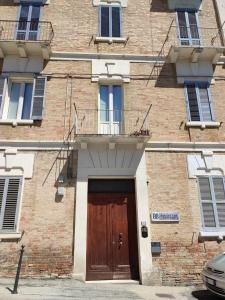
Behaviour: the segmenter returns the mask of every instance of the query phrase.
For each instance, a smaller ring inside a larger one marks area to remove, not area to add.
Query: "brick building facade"
[[[0,276],[15,276],[20,246],[25,245],[22,272],[23,277],[73,277],[80,280],[111,279],[139,279],[142,284],[193,284],[201,282],[201,271],[207,259],[224,251],[225,223],[225,107],[224,34],[225,8],[222,0],[187,1],[183,0],[122,0],[112,1],[89,0],[75,1],[45,0],[29,1],[12,0],[0,2],[0,44],[1,67],[0,90]],[[179,219],[153,220],[153,214],[157,218],[165,216]],[[153,250],[155,243],[162,249],[157,255]]]

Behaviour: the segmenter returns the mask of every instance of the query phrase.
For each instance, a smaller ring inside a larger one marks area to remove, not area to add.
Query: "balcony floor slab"
[[[166,61],[169,63],[176,63],[180,61],[188,61],[192,63],[200,62],[203,61],[207,61],[213,63],[211,64],[216,64],[223,55],[225,50],[225,47],[216,47],[210,46],[212,47],[182,46],[171,46]]]
[[[15,55],[20,57],[24,57],[37,56],[43,57],[43,59],[49,59],[51,52],[50,45],[51,44],[40,41],[22,41],[0,40],[0,57],[4,57],[8,55]]]

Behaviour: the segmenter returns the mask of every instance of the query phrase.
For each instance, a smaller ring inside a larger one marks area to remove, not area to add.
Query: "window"
[[[122,127],[121,129],[122,121],[122,90],[121,86],[116,85],[112,86],[106,85],[101,85],[100,88],[100,103],[99,107],[100,107],[99,113],[100,125],[100,133],[103,134],[117,134],[121,133]]]
[[[10,120],[30,120],[28,119],[37,120],[42,120],[44,100],[45,88],[46,77],[39,77],[26,81],[16,80],[0,77],[0,115],[1,119]]]
[[[100,28],[99,33],[101,37],[121,37],[121,8],[118,6],[100,6]]]
[[[0,177],[0,232],[16,232],[17,230],[18,224],[18,219],[19,205],[21,194],[22,181],[22,177]]]
[[[208,177],[202,177],[204,176],[198,178],[199,189],[200,193],[201,205],[202,212],[203,224],[204,229],[211,231],[215,231],[219,229],[225,230],[225,184],[224,177],[218,177],[214,176]]]
[[[23,4],[25,5],[21,5],[19,15],[18,24],[17,22],[16,39],[19,40],[38,40],[39,36],[39,24],[41,12],[41,7],[36,5],[27,5]]]
[[[181,45],[188,45],[186,46],[193,45],[199,45],[201,44],[200,40],[200,36],[198,22],[198,17],[196,12],[192,11],[177,11],[177,18],[178,28],[180,40]]]
[[[9,100],[9,105],[8,110],[7,119],[29,119],[30,115],[31,104],[32,98],[32,94],[33,84],[31,83],[20,83],[12,82]]]
[[[202,121],[200,122],[214,121],[212,109],[211,97],[210,92],[208,85],[208,83],[186,83],[185,86],[186,97],[188,114],[189,116],[189,121]]]

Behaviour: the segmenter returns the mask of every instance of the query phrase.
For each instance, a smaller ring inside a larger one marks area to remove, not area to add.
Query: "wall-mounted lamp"
[[[58,179],[57,195],[61,197],[63,197],[65,194],[65,188],[64,186],[60,186],[65,183],[65,177],[62,175],[60,175]]]

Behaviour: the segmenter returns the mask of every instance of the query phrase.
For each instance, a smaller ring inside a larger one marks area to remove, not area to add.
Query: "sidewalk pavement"
[[[213,296],[201,286],[202,287],[171,287],[143,286],[136,283],[84,283],[71,279],[55,279],[49,280],[25,279],[21,279],[19,283],[18,294],[12,295],[10,291],[13,289],[14,279],[1,279],[0,281],[0,300],[58,300],[76,300],[80,299],[84,300],[105,299],[110,300],[114,299],[121,300],[129,299],[136,300],[195,300],[218,300],[221,299]]]

